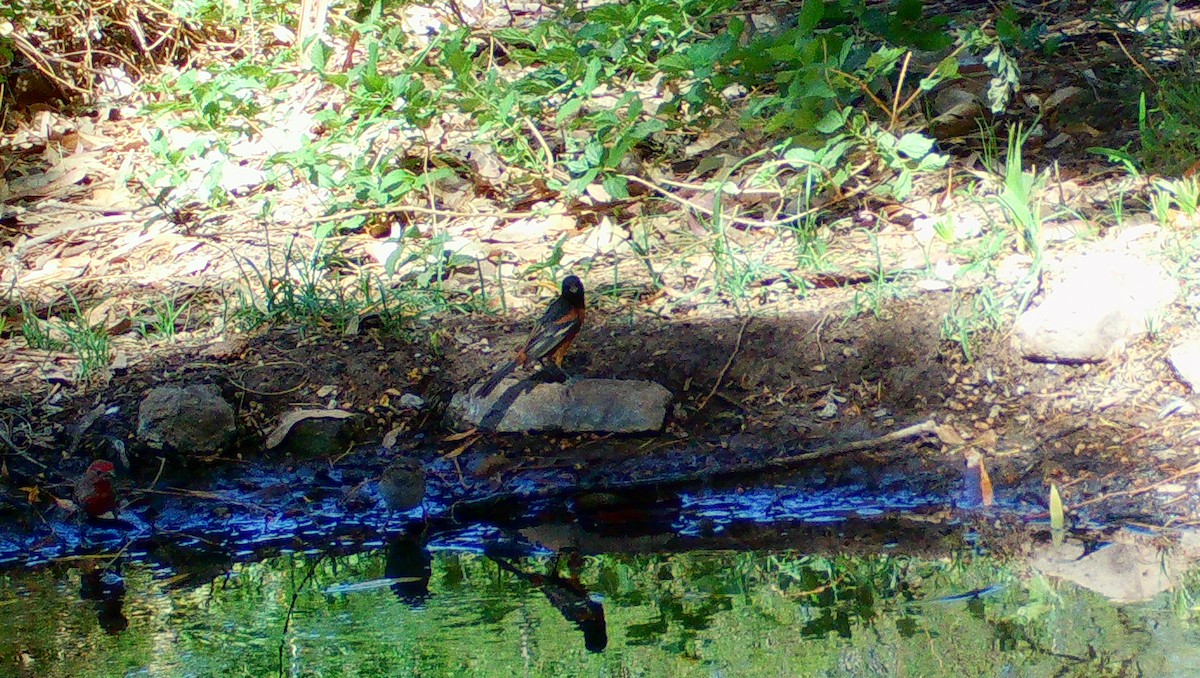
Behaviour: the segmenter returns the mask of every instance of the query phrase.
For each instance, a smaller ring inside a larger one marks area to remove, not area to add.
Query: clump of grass
[[[1041,192],[1045,184],[1045,177],[1035,171],[1024,170],[1022,149],[1030,134],[1019,125],[1015,128],[1009,128],[1007,153],[1001,190],[994,200],[1000,205],[1014,230],[1018,251],[1028,254],[1040,262],[1044,247],[1043,226],[1044,218]]]
[[[176,297],[164,295],[159,299],[158,303],[146,305],[146,309],[150,316],[141,320],[137,331],[144,337],[149,338],[153,337],[172,342],[176,337],[180,324],[180,319],[186,311],[190,314],[190,306],[188,302],[179,303]]]
[[[990,288],[983,287],[971,296],[969,302],[957,291],[952,298],[951,308],[943,318],[941,329],[942,338],[958,345],[966,361],[973,361],[975,354],[974,348],[979,334],[999,329],[1003,324],[1003,311],[1001,302]]]

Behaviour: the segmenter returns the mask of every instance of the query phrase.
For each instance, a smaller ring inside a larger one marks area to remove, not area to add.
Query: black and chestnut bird
[[[478,392],[478,397],[485,397],[506,377],[519,366],[527,369],[539,362],[543,363],[552,362],[557,371],[565,376],[562,366],[563,360],[570,346],[582,327],[586,313],[584,288],[580,279],[571,274],[562,281],[562,293],[550,305],[534,326],[527,341],[516,353],[513,358],[500,366]]]

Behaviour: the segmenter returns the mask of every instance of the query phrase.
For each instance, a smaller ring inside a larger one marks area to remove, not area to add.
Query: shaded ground
[[[6,455],[5,501],[10,516],[49,510],[49,497],[69,497],[69,481],[94,456],[112,456],[112,438],[124,441],[129,462],[118,486],[134,514],[151,523],[173,493],[217,489],[209,475],[240,458],[267,462],[245,493],[287,488],[284,503],[268,510],[283,516],[325,498],[375,514],[372,479],[393,454],[418,454],[437,471],[430,505],[464,508],[482,501],[479,517],[504,504],[506,515],[520,515],[531,497],[562,497],[635,485],[666,487],[677,481],[725,478],[744,485],[787,482],[770,472],[769,460],[880,435],[930,418],[942,426],[939,434],[802,464],[834,485],[864,486],[863,495],[903,490],[949,508],[962,497],[964,453],[983,451],[1001,510],[1032,516],[1045,509],[1048,483],[1058,482],[1070,507],[1101,499],[1076,515],[1085,522],[1134,521],[1158,526],[1193,521],[1196,506],[1185,479],[1155,489],[1147,484],[1188,467],[1192,457],[1172,451],[1186,442],[1191,426],[1160,421],[1156,411],[1183,391],[1166,372],[1147,369],[1153,346],[1135,347],[1127,358],[1108,367],[1047,367],[990,358],[965,366],[941,341],[936,328],[941,294],[897,304],[889,320],[864,317],[848,322],[818,313],[701,323],[595,322],[582,336],[570,367],[583,375],[656,379],[677,394],[677,405],[664,433],[651,437],[557,436],[457,436],[444,429],[439,410],[457,388],[485,375],[496,357],[476,350],[483,339],[500,352],[522,337],[508,324],[457,319],[438,326],[447,336],[440,355],[393,337],[306,337],[299,332],[269,331],[215,356],[184,353],[137,366],[88,395],[6,407],[12,422],[43,423],[34,439],[13,438],[24,450]],[[151,385],[216,382],[236,408],[243,435],[235,454],[215,458],[141,448],[132,435],[139,400]],[[284,448],[262,453],[262,440],[281,415],[294,408],[332,405],[363,414],[359,441],[377,441],[390,430],[401,434],[393,452],[370,446],[348,456],[339,448],[317,458],[299,458]],[[201,494],[194,508],[226,520],[221,504],[260,500]],[[79,435],[73,429],[100,404],[107,413]],[[398,394],[419,394],[428,404],[420,409],[400,407]],[[333,483],[309,475],[335,473]],[[302,470],[301,478],[288,478],[288,468]]]
[[[1043,510],[1053,481],[1081,522],[1133,521],[1161,527],[1195,522],[1196,423],[1173,405],[1188,395],[1160,358],[1167,345],[1195,323],[1187,306],[1174,308],[1154,339],[1132,344],[1121,357],[1096,367],[1027,364],[1011,355],[1003,328],[974,336],[973,363],[943,337],[947,313],[984,289],[1003,299],[1014,287],[993,269],[1025,265],[1007,236],[987,255],[986,237],[1005,228],[990,195],[977,138],[943,140],[958,174],[929,176],[905,205],[868,199],[834,206],[821,228],[829,247],[817,265],[799,272],[793,236],[758,228],[730,228],[718,241],[678,199],[705,204],[704,175],[682,174],[694,189],[674,191],[672,199],[590,209],[543,200],[561,211],[544,220],[479,217],[432,224],[454,237],[484,244],[473,266],[446,272],[442,305],[459,311],[506,310],[519,319],[545,302],[554,267],[531,271],[561,247],[559,269],[585,271],[595,310],[567,365],[579,375],[657,380],[677,396],[666,430],[649,437],[455,436],[442,424],[442,411],[453,392],[482,377],[524,338],[525,322],[447,310],[420,321],[380,324],[366,309],[355,309],[353,332],[332,321],[298,328],[288,321],[244,334],[236,331],[236,291],[269,295],[268,262],[290,261],[282,250],[308,247],[327,196],[298,181],[293,217],[270,214],[250,196],[215,210],[153,203],[146,185],[131,189],[121,165],[154,162],[139,129],[153,120],[55,120],[69,131],[41,136],[22,129],[9,147],[21,172],[36,166],[45,181],[12,199],[4,217],[9,282],[20,296],[6,301],[1,373],[13,387],[1,396],[4,464],[0,478],[0,512],[30,526],[70,493],[70,481],[95,457],[118,457],[121,491],[136,516],[174,508],[159,492],[175,487],[207,507],[199,492],[251,462],[346,473],[335,480],[267,475],[252,491],[309,483],[273,509],[295,512],[320,496],[339,502],[364,490],[393,452],[373,447],[388,434],[435,467],[445,506],[475,500],[524,502],[539,491],[555,497],[640,483],[659,485],[731,476],[748,486],[780,480],[774,475],[749,476],[740,465],[872,438],[931,419],[938,434],[823,460],[810,466],[845,482],[908,481],[908,492],[933,495],[945,507],[960,488],[964,454],[983,453],[999,506],[1028,516]],[[1024,98],[1008,113],[1014,120],[1047,115],[1026,152],[1039,167],[1062,161],[1040,199],[1055,213],[1048,227],[1097,235],[1120,229],[1108,202],[1147,197],[1146,183],[1112,179],[1112,166],[1083,150],[1094,144],[1122,147],[1135,133],[1128,97],[1117,106],[1078,74],[1093,66],[1109,74],[1130,71],[1121,47],[1081,39],[1069,73],[1043,59],[1025,84],[1045,101],[1069,87],[1080,89],[1043,112]],[[214,382],[237,410],[241,438],[226,455],[162,454],[139,445],[133,435],[138,404],[149,387]],[[27,320],[65,313],[73,299],[114,338],[113,359],[90,382],[76,379],[79,357],[67,351],[30,348],[19,331]],[[353,441],[310,460],[284,448],[263,452],[263,440],[284,414],[299,407],[336,407],[359,414],[361,427]],[[791,279],[762,273],[737,296],[729,293],[715,250],[674,257],[691,246],[717,242],[797,274]],[[143,305],[164,295],[189,304],[209,322],[183,323],[175,342],[146,340],[136,331],[154,316]],[[355,232],[328,262],[340,291],[355,286],[357,272],[384,268],[372,236]],[[920,233],[920,219],[951,212],[989,227],[950,245]],[[646,239],[663,258],[655,282],[629,246],[648,222]],[[990,270],[936,286],[938,266],[965,269],[985,258]],[[311,77],[297,82],[291,94],[343,96]],[[737,134],[725,131],[690,139],[737,144]],[[1196,225],[1174,222],[1161,227],[1185,238]],[[72,134],[75,152],[60,164],[52,164]],[[465,155],[460,138],[437,151]],[[1071,240],[1052,245],[1057,252],[1082,246]],[[405,393],[421,397],[422,406],[401,403]],[[444,196],[427,209],[445,209]]]

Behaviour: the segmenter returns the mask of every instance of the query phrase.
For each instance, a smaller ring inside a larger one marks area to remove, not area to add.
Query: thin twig
[[[721,386],[727,373],[739,352],[745,331],[753,316],[747,316],[741,325],[736,339],[734,347],[729,357],[708,394],[702,399],[697,408],[697,413],[702,412],[710,400]]]
[[[1130,61],[1144,76],[1147,80],[1153,82],[1154,79],[1147,69],[1131,55],[1123,43],[1118,33],[1114,31],[1112,34],[1121,50]]]
[[[1150,484],[1139,488],[1109,493],[1098,496],[1073,505],[1069,508],[1074,510],[1103,501],[1120,497],[1132,497],[1152,491],[1164,485],[1184,477],[1200,474],[1200,463],[1196,463],[1172,475]]]
[[[902,63],[890,111],[889,131],[895,128],[900,112],[899,108],[902,91],[911,59],[912,52],[908,51],[905,55]]]
[[[129,222],[134,220],[132,214],[122,214],[102,217],[89,221],[71,223],[39,236],[27,240],[16,245],[8,257],[10,261],[14,262],[18,261],[28,249],[75,231],[86,230],[103,226]]]
[[[468,212],[464,211],[439,209],[412,205],[395,205],[393,206],[353,210],[309,218],[303,221],[306,225],[360,216],[369,216],[381,214],[400,213],[407,213],[428,214],[446,217],[475,218],[520,219],[567,214],[568,210],[563,208],[541,211]]]
[[[799,462],[812,460],[852,452],[879,448],[893,443],[936,432],[938,426],[936,420],[931,419],[897,430],[872,439],[856,441],[829,446],[812,451],[771,460],[767,463],[772,466],[790,466]]]
[[[531,133],[538,142],[545,156],[544,162],[546,171],[549,176],[553,176],[555,172],[554,160],[554,156],[547,142],[534,123],[528,118],[524,118],[524,122]]]
[[[155,487],[160,479],[165,468],[165,464],[166,460],[165,456],[160,456],[160,465],[155,477],[151,483],[150,482],[149,488]]]
[[[711,217],[718,216],[727,223],[737,224],[753,228],[767,228],[785,225],[795,222],[822,211],[827,210],[834,205],[871,190],[876,182],[861,185],[844,194],[839,195],[826,204],[793,214],[784,218],[773,220],[761,220],[751,219],[725,214],[718,214],[712,209],[680,197],[651,181],[632,175],[625,174],[622,178],[647,187],[671,201]],[[865,164],[855,169],[854,174],[866,168]]]

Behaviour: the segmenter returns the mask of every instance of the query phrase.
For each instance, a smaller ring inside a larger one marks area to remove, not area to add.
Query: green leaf
[[[639,140],[643,139],[657,132],[665,130],[667,126],[665,122],[657,119],[647,119],[636,124],[630,134]]]
[[[585,76],[578,88],[579,93],[589,97],[598,84],[598,76],[603,63],[598,59],[592,59],[587,64]]]
[[[593,141],[585,148],[584,154],[584,158],[592,167],[596,167],[600,165],[602,161],[604,153],[604,148],[599,142]]]
[[[919,133],[908,133],[901,137],[897,146],[897,150],[911,158],[918,159],[922,158],[928,154],[932,149],[935,141]]]
[[[929,76],[922,78],[919,84],[921,90],[926,92],[930,91],[943,82],[959,78],[959,63],[956,57],[945,57],[939,64],[933,72]]]
[[[628,182],[624,177],[610,175],[605,177],[602,181],[602,185],[611,197],[615,199],[629,199],[629,194],[627,188]]]
[[[560,107],[556,117],[556,121],[561,124],[580,110],[584,102],[584,97],[574,97],[569,99]]]
[[[331,53],[329,48],[325,47],[325,43],[319,40],[312,42],[312,49],[308,50],[308,59],[312,60],[312,64],[319,71],[325,71],[325,66],[329,61],[329,57]]]
[[[1056,484],[1052,483],[1050,488],[1049,507],[1051,529],[1058,531],[1063,530],[1065,525],[1065,516],[1063,503]]]
[[[831,110],[820,120],[816,123],[815,128],[818,132],[825,134],[831,134],[841,128],[845,123],[846,114],[850,109],[845,109],[847,111]]]
[[[796,19],[796,28],[803,33],[808,34],[814,30],[824,16],[825,6],[824,0],[805,0]]]
[[[920,19],[923,15],[924,9],[922,0],[899,0],[896,5],[896,17],[902,21],[912,22]]]

